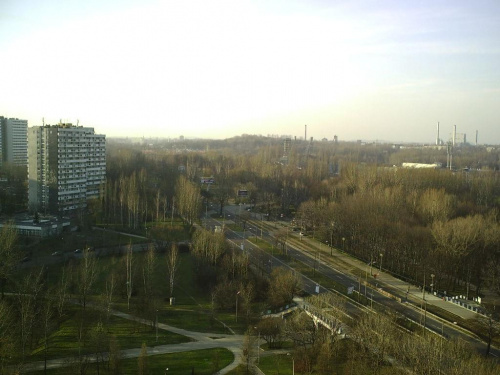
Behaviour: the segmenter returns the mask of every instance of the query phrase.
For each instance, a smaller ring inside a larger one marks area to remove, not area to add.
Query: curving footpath
[[[218,372],[222,375],[231,371],[243,362],[242,351],[243,335],[229,335],[213,333],[206,333],[190,331],[158,322],[158,329],[169,331],[188,337],[194,340],[193,342],[174,344],[160,345],[147,348],[147,355],[150,356],[161,354],[184,352],[204,349],[223,348],[230,350],[234,356],[233,362]],[[51,369],[70,366],[74,360],[74,357],[66,357],[57,359],[47,360],[47,369]],[[43,370],[45,365],[45,361],[38,361],[25,364],[22,369],[22,373],[27,372]],[[151,321],[136,317],[129,314],[118,311],[112,311],[112,314],[125,319],[132,320],[145,324],[152,324]],[[141,348],[134,348],[120,351],[123,359],[140,357]],[[96,361],[95,355],[86,355],[88,362],[92,363]],[[107,353],[103,356],[107,359]]]

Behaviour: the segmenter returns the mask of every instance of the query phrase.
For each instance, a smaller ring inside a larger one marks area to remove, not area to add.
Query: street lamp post
[[[261,213],[261,229],[260,227],[261,231],[261,240],[263,237],[263,216]]]
[[[368,267],[366,267],[365,270],[365,291],[364,296],[365,294],[365,300],[367,296],[367,279]],[[371,265],[371,260],[370,262],[370,267]]]
[[[237,323],[238,313],[238,296],[240,293],[240,291],[238,291],[236,295],[236,302],[235,315],[235,319]]]
[[[260,329],[259,331],[257,327],[254,327],[254,329],[258,331],[257,349],[257,364],[261,363],[260,362]]]
[[[345,253],[345,237],[342,237],[342,245],[343,249],[342,249]]]
[[[382,269],[382,265],[383,255],[384,254],[380,253],[380,273]]]
[[[425,336],[426,322],[426,313],[427,305],[425,297],[426,278],[425,268],[424,270],[424,276],[423,293],[422,302],[424,305],[424,311],[423,328],[423,333]]]
[[[434,284],[434,279],[435,275],[433,274],[431,274],[431,280],[432,278],[431,285],[431,294],[433,294]]]
[[[377,261],[371,261],[370,264],[370,275],[373,276],[372,268],[373,264],[377,263],[375,262]]]
[[[156,342],[158,342],[158,309],[156,309]]]

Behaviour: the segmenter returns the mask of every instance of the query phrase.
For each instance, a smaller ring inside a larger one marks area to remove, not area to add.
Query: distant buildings
[[[27,136],[28,122],[25,120],[14,118],[6,118],[0,115],[0,165],[6,162],[16,165],[25,166],[27,165],[27,153],[28,155]]]
[[[62,215],[77,209],[86,207],[89,199],[98,198],[106,177],[106,144],[105,135],[95,134],[94,129],[90,127],[74,126],[70,124],[58,124],[32,127],[28,129],[28,142],[29,146],[28,155],[28,198],[30,210]]]
[[[424,169],[437,169],[442,168],[442,164],[440,163],[424,164],[426,163],[413,163],[406,162],[402,163],[402,168]]]

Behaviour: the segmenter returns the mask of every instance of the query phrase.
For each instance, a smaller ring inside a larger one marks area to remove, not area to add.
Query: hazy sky
[[[441,138],[447,141],[453,125],[472,142],[478,129],[480,143],[500,143],[500,0],[399,1],[271,0],[256,1],[82,0],[0,0],[0,115],[28,119],[30,126],[56,123],[61,120],[95,127],[96,131],[110,136],[199,137],[224,138],[242,134],[287,134],[303,138],[304,124],[308,124],[308,137],[332,139],[335,134],[342,140],[373,140],[435,142],[437,121],[441,123]]]

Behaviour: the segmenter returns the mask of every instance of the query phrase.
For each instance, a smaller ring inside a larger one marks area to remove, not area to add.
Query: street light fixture
[[[342,249],[345,253],[345,237],[342,237],[342,245],[343,249]]]
[[[156,309],[156,342],[158,342],[158,309]]]
[[[240,291],[238,291],[236,295],[236,301],[235,316],[235,320],[237,323],[238,313],[238,296],[240,293]]]
[[[431,294],[433,294],[434,283],[434,279],[435,275],[433,274],[431,274],[431,280],[432,278],[431,285]]]
[[[382,269],[382,265],[383,255],[384,254],[380,253],[380,273]]]
[[[257,357],[257,362],[259,365],[260,361],[260,330],[255,326],[254,325],[254,329],[258,331],[257,349],[258,359]]]

